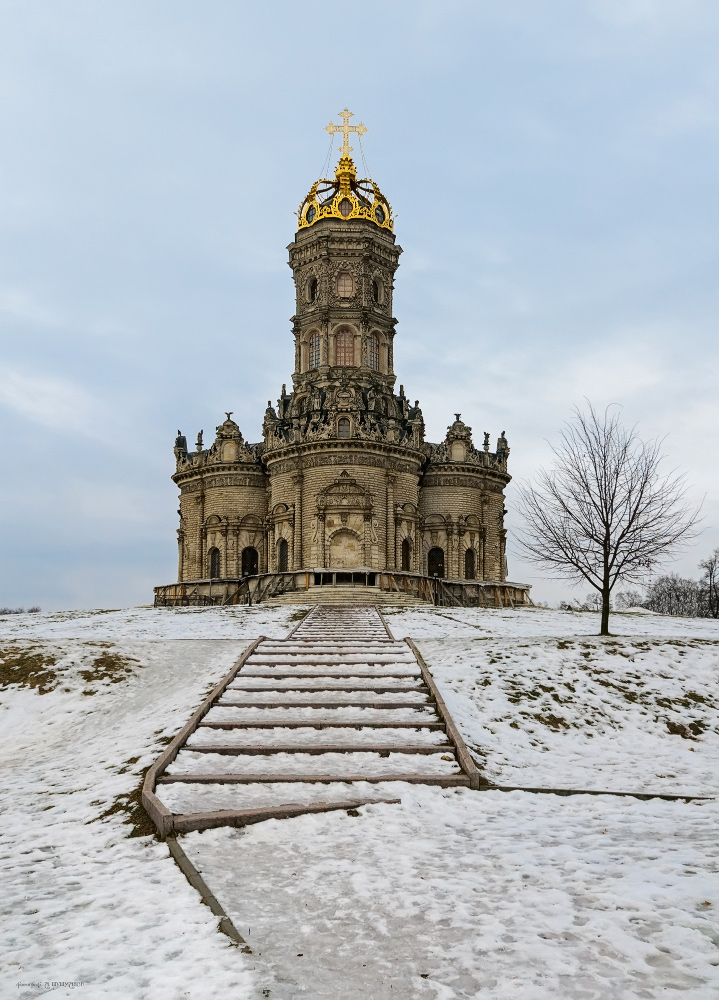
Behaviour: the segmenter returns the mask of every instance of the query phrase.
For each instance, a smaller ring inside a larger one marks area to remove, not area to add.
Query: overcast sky
[[[361,4],[161,0],[0,0],[0,424],[5,459],[0,489],[0,604],[59,608],[114,607],[151,602],[153,585],[175,580],[177,508],[172,447],[176,430],[211,441],[225,410],[232,410],[248,440],[258,441],[265,402],[291,381],[293,290],[286,249],[294,234],[296,208],[320,172],[329,146],[324,127],[346,104],[369,129],[363,144],[371,172],[393,205],[402,255],[395,296],[397,375],[411,398],[421,399],[429,440],[440,441],[457,410],[473,428],[476,443],[505,429],[511,448],[510,471],[519,480],[532,476],[574,405],[589,397],[598,407],[617,402],[644,437],[666,436],[667,467],[686,469],[696,498],[705,497],[704,534],[671,568],[688,575],[719,540],[717,356],[719,201],[719,4],[714,0],[386,0]],[[543,580],[510,549],[510,578],[534,583],[534,599],[554,601],[572,591]]]

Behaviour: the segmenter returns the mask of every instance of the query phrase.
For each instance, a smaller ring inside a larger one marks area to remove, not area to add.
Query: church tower
[[[294,366],[290,391],[284,384],[275,408],[270,401],[264,414],[262,443],[247,444],[229,412],[211,447],[204,449],[201,433],[195,453],[188,450],[185,437],[178,432],[174,481],[180,486],[179,581],[235,580],[259,574],[303,573],[306,581],[325,582],[325,573],[352,570],[373,579],[378,572],[502,583],[506,580],[503,516],[509,449],[503,432],[493,453],[486,433],[481,451],[473,446],[471,429],[457,416],[440,445],[426,442],[422,410],[395,387],[393,290],[401,249],[395,241],[393,209],[373,179],[358,177],[349,140],[366,132],[364,124],[350,125],[351,113],[344,109],[340,126],[330,123],[326,131],[342,134],[341,154],[333,177],[316,180],[299,207],[297,234],[288,248],[297,301],[293,318]]]

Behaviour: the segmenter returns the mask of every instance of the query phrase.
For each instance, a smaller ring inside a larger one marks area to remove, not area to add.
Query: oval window
[[[383,224],[385,220],[386,216],[384,210],[380,205],[375,208],[375,215],[376,219],[379,224]]]
[[[305,218],[307,222],[311,224],[315,218],[316,210],[314,205],[310,205],[306,212]]]
[[[348,198],[343,198],[339,204],[339,211],[341,215],[345,218],[349,217],[352,211],[352,204]]]

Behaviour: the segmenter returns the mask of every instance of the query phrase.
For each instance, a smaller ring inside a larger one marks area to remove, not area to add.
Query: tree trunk
[[[600,635],[610,635],[609,626],[610,600],[611,592],[606,583],[601,592],[602,600]]]

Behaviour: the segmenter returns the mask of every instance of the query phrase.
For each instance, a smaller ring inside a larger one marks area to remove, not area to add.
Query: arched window
[[[408,572],[411,568],[411,545],[409,540],[406,538],[402,540],[401,549],[401,569]]]
[[[444,577],[444,550],[440,547],[434,547],[429,550],[428,557],[428,575],[431,577]]]
[[[340,297],[347,298],[352,297],[354,290],[353,280],[351,274],[347,272],[340,272],[337,277],[337,293]]]
[[[340,418],[338,422],[338,438],[349,438],[351,429],[350,420],[347,418]]]
[[[315,302],[317,298],[318,288],[318,283],[317,279],[313,277],[309,282],[308,291],[308,298],[311,303]]]
[[[465,552],[465,557],[464,561],[465,565],[465,578],[471,580],[475,579],[475,553],[472,548],[468,548]]]
[[[213,547],[208,552],[208,562],[209,578],[216,579],[221,577],[221,554],[219,548]]]
[[[320,334],[316,332],[310,335],[308,349],[308,365],[309,369],[317,369],[320,365]]]
[[[379,371],[380,363],[380,350],[379,339],[376,334],[371,334],[369,338],[369,367],[375,371]]]
[[[335,366],[354,366],[354,334],[351,329],[344,327],[339,329],[335,335]]]
[[[247,547],[243,549],[241,561],[242,569],[242,577],[246,576],[257,575],[258,571],[258,551],[253,547]]]
[[[277,558],[278,572],[284,573],[288,571],[288,543],[283,537],[279,542],[277,548]]]
[[[380,299],[380,290],[378,282],[374,279],[371,284],[372,298],[375,303],[379,303]]]

